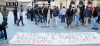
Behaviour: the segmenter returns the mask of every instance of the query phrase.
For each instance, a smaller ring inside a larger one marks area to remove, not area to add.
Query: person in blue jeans
[[[80,11],[79,7],[78,7],[75,14],[75,26],[78,26],[79,25],[79,21]]]
[[[94,20],[93,24],[93,28],[92,29],[98,30],[99,29],[97,21],[98,17],[98,13],[96,7],[94,7],[94,11],[93,16]]]
[[[43,16],[42,11],[42,7],[39,7],[39,22],[43,23]]]
[[[8,45],[7,34],[6,30],[7,26],[7,21],[4,20],[0,25],[0,39],[5,39]]]
[[[35,8],[34,12],[35,16],[35,25],[38,25],[39,16],[39,12],[38,5],[36,5]]]
[[[28,9],[28,14],[27,18],[30,19],[31,19],[31,8]]]
[[[60,11],[61,17],[61,23],[65,23],[65,20],[66,10],[64,5],[63,7]]]

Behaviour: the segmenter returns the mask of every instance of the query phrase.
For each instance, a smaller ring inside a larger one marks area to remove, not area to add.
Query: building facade
[[[98,6],[96,5],[100,3],[100,0],[55,0],[56,7],[57,6],[61,9],[64,5],[66,8],[70,8],[69,7],[70,4],[74,4],[76,8],[77,6],[78,5],[80,4],[81,6],[82,4],[86,6],[88,5],[92,5],[94,7]]]

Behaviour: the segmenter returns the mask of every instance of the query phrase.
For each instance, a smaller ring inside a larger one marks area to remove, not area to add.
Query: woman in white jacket
[[[78,26],[79,24],[79,23],[80,11],[79,6],[76,11],[75,18],[75,26]]]

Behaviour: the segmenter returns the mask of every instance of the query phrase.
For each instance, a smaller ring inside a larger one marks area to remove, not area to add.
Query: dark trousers
[[[33,14],[31,14],[31,21],[33,21]]]
[[[4,30],[4,35],[6,41],[7,39],[6,27]]]
[[[100,18],[100,16],[99,15],[97,21],[99,24]]]
[[[84,16],[80,16],[80,20],[83,25],[84,23]]]
[[[0,34],[0,39],[6,38],[4,39],[7,40],[7,36],[6,29],[3,29],[3,32],[1,29]]]
[[[23,24],[23,16],[20,16],[20,19],[18,21],[18,26],[20,21],[21,21],[23,26],[24,22]]]
[[[47,22],[47,14],[44,14],[43,17],[43,21],[44,23]]]
[[[61,15],[61,23],[63,23],[64,22],[65,24],[65,15]]]
[[[71,15],[70,17],[67,17],[67,21],[65,22],[67,22],[67,26],[71,25],[73,17],[72,19]]]
[[[17,21],[18,23],[18,17],[16,16],[14,16],[14,21],[15,25]]]

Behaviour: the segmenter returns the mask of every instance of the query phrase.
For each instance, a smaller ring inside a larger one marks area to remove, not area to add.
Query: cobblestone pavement
[[[23,16],[24,20],[25,26],[22,26],[20,22],[20,26],[18,26],[14,24],[14,20],[12,19],[14,19],[13,14],[12,12],[9,12],[8,21],[8,26],[7,30],[8,40],[10,41],[17,32],[27,32],[40,33],[40,32],[45,33],[49,32],[50,33],[62,33],[75,32],[95,32],[100,34],[100,29],[99,30],[95,30],[91,29],[93,26],[93,24],[90,24],[86,27],[80,24],[79,27],[76,27],[71,29],[67,29],[63,28],[66,27],[66,23],[60,23],[60,18],[58,21],[58,27],[56,28],[53,27],[51,23],[51,27],[49,28],[41,28],[41,26],[46,26],[46,23],[40,23],[37,25],[33,24],[36,22],[30,20],[29,18],[28,20],[24,14],[24,18]],[[1,41],[0,42],[0,46],[100,46],[100,44],[85,44],[71,45],[33,45],[35,44],[31,45],[24,45],[18,44],[20,45],[16,44],[6,44],[5,40]],[[0,22],[2,22],[2,16],[0,12]],[[76,24],[73,22],[72,25],[73,26]],[[100,23],[99,26],[100,27]]]

